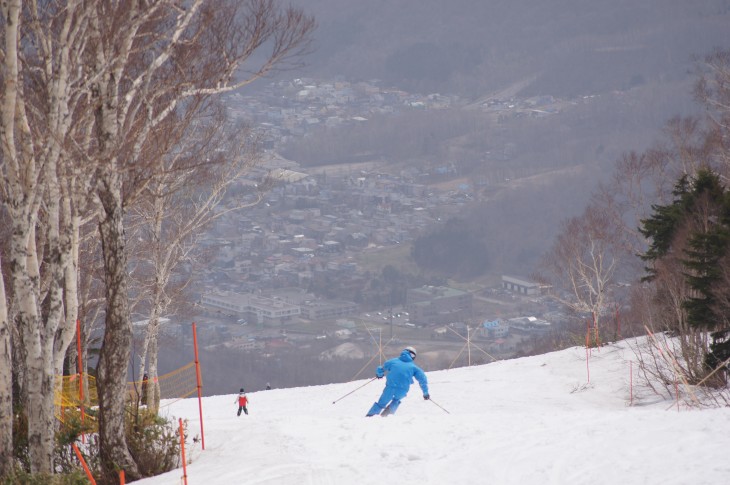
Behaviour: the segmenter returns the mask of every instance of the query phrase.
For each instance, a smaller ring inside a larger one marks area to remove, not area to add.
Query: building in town
[[[541,292],[541,288],[539,284],[522,277],[503,275],[502,278],[502,288],[511,292],[526,295],[539,295]]]
[[[208,293],[203,295],[201,299],[202,306],[209,310],[216,311],[228,316],[241,318],[253,323],[266,326],[279,325],[292,318],[301,314],[301,307],[281,300],[250,294],[237,294],[233,293],[221,294]]]
[[[442,324],[467,319],[471,316],[472,308],[472,295],[467,292],[453,288],[436,286],[424,286],[422,287],[408,290],[406,300],[406,309],[410,315],[410,320],[419,324]]]

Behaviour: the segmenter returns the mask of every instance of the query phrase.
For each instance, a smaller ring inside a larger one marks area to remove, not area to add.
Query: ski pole
[[[446,410],[446,409],[434,401],[430,398],[428,400],[441,409],[448,414],[450,414],[450,412]]]
[[[351,391],[339,398],[335,400],[332,404],[334,404],[360,389],[370,383],[377,379],[377,377],[373,377],[373,378],[369,380],[364,384]]]

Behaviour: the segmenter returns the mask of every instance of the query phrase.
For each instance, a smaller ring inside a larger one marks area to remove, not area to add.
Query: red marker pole
[[[203,451],[205,449],[204,432],[203,418],[202,403],[202,382],[199,359],[197,338],[196,325],[193,321],[192,327],[193,333],[196,372],[197,388],[198,399],[199,405],[200,427],[201,435],[201,447]]]
[[[76,444],[72,442],[71,446],[83,468],[88,478],[92,485],[96,485],[95,480],[88,466]]]
[[[80,319],[76,319],[77,345],[77,363],[79,379],[79,392],[80,414],[80,418],[83,430],[84,419],[85,417],[84,402],[83,367],[82,356],[81,333]],[[82,443],[85,443],[85,434],[81,433],[81,439]]]
[[[179,418],[179,429],[181,449],[181,454],[183,471],[183,475],[182,479],[185,485],[187,485],[186,459],[185,456],[185,437],[184,432],[183,423],[181,418]]]

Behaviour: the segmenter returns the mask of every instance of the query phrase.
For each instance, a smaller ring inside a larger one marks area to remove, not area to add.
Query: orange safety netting
[[[166,374],[159,376],[154,379],[159,385],[160,393],[160,399],[178,400],[188,397],[197,391],[198,384],[195,362],[191,362],[186,365]],[[79,374],[63,376],[56,376],[54,399],[57,420],[64,421],[64,416],[69,412],[78,411],[81,407],[81,394],[79,386]],[[98,397],[95,378],[90,375],[84,375],[83,406],[87,409],[98,406]],[[151,383],[141,380],[127,383],[128,400],[132,402],[142,401],[143,405]]]
[[[55,415],[58,420],[64,422],[69,413],[76,416],[81,406],[81,394],[79,386],[80,381],[78,373],[73,375],[57,376],[55,381],[54,400]],[[84,375],[83,402],[84,408],[89,408],[98,404],[98,399],[96,385],[96,379],[92,376]]]
[[[190,363],[171,372],[157,377],[156,380],[158,382],[160,391],[160,399],[182,399],[188,397],[197,391],[196,369],[194,361]],[[144,394],[145,381],[133,381],[127,383],[127,388],[131,400],[141,399]]]

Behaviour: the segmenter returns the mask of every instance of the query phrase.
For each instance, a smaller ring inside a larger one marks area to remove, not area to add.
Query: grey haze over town
[[[632,151],[641,152],[664,142],[663,128],[672,117],[701,114],[702,107],[695,99],[698,63],[715,49],[729,47],[730,0],[507,1],[443,0],[402,1],[302,0],[291,2],[318,20],[312,44],[299,65],[277,72],[226,98],[230,132],[250,125],[261,148],[260,162],[230,188],[219,210],[251,205],[222,215],[201,237],[208,259],[184,269],[193,279],[184,304],[165,317],[160,346],[160,375],[191,361],[193,320],[197,325],[205,395],[275,388],[342,382],[372,376],[380,347],[387,358],[396,356],[406,344],[419,348],[419,363],[428,371],[541,353],[571,344],[566,330],[585,320],[551,297],[539,280],[541,266],[565,220],[580,215],[599,186],[616,176],[616,162]],[[614,280],[617,302],[633,277],[625,272]],[[606,316],[611,339],[622,334],[620,318]],[[259,202],[256,188],[271,184]],[[144,313],[132,317],[144,324]]]

